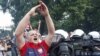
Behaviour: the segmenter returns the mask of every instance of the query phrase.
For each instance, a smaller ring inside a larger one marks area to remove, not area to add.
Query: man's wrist
[[[32,14],[30,10],[27,14],[27,15],[32,16]]]
[[[50,17],[50,14],[49,13],[44,16],[45,18]]]

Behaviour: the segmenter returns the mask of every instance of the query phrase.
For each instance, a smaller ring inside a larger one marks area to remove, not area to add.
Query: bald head
[[[30,30],[28,34],[28,38],[27,36],[28,41],[36,43],[38,43],[38,42],[40,39],[40,32],[39,34],[38,30],[34,29],[36,30]]]

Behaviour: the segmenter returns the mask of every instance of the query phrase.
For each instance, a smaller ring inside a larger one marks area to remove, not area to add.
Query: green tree
[[[68,31],[71,31],[77,28],[80,28],[86,31],[87,32],[94,30],[98,30],[100,29],[99,25],[100,27],[100,22],[99,24],[100,18],[99,20],[100,16],[100,12],[99,14],[100,8],[100,1],[98,0],[43,0],[47,5],[49,9],[51,15],[55,24],[56,29],[61,28]],[[37,4],[38,4],[38,0],[2,0],[2,2],[0,2],[0,3],[2,6],[4,12],[5,12],[7,8],[15,19],[13,20],[15,23],[15,27],[21,19],[31,8]],[[42,25],[41,29],[44,29],[45,31],[46,27],[43,17],[40,15],[41,16],[31,17],[35,19],[31,19],[31,23],[32,25],[36,25],[39,23],[36,23],[39,19],[42,20]]]

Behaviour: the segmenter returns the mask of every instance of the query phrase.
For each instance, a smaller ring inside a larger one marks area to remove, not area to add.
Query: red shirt
[[[39,42],[36,46],[34,43],[30,42],[25,43],[25,44],[20,50],[20,52],[21,56],[47,56],[47,52],[49,48],[49,47],[44,40],[40,43]],[[30,50],[30,51],[27,50],[31,49]]]

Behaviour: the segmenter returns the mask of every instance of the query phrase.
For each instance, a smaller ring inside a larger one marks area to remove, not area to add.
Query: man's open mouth
[[[34,38],[35,42],[37,39],[38,38]]]

